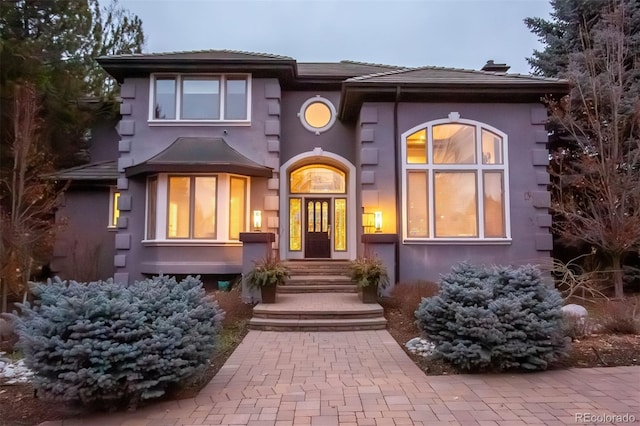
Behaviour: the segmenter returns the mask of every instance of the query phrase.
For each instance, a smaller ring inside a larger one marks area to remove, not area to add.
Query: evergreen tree
[[[563,334],[562,323],[562,298],[556,290],[543,283],[539,271],[533,266],[524,266],[516,269],[508,267],[487,268],[461,263],[453,267],[450,273],[442,277],[438,295],[423,299],[416,313],[417,325],[434,344],[435,354],[465,370],[477,371],[490,368],[505,369],[544,370],[553,362],[566,355],[568,343]]]
[[[105,76],[94,59],[99,55],[140,52],[144,41],[141,19],[120,8],[116,0],[103,9],[97,0],[0,0],[0,189],[0,215],[2,231],[0,293],[5,297],[8,289],[15,293],[24,289],[32,271],[28,266],[46,262],[44,253],[52,240],[52,217],[56,191],[50,190],[51,183],[43,179],[43,174],[89,161],[86,137],[95,113],[83,107],[81,100],[90,95],[104,100],[114,100],[116,87],[111,83],[105,83]],[[25,120],[27,109],[33,113]]]
[[[562,100],[549,99],[552,161],[551,166],[554,221],[554,231],[559,243],[566,247],[576,247],[586,253],[593,251],[599,259],[604,260],[611,273],[615,296],[620,299],[623,295],[623,266],[629,255],[637,255],[640,243],[640,0],[581,1],[577,0],[563,1],[551,1],[554,8],[553,20],[527,19],[527,24],[546,45],[545,50],[535,52],[530,61],[536,71],[543,75],[568,79],[573,86],[570,96]]]

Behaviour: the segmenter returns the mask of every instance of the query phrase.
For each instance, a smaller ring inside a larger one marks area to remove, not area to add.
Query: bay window
[[[402,135],[404,224],[403,231],[405,242],[448,240],[472,241],[477,240],[506,240],[510,238],[508,207],[508,168],[506,162],[507,138],[505,134],[487,125],[469,120],[438,120],[415,127]]]
[[[178,121],[185,122],[246,122],[250,120],[249,102],[250,94],[250,77],[246,75],[156,75],[151,79],[152,87],[150,99],[150,122],[158,124]]]
[[[198,241],[238,241],[240,232],[248,230],[248,178],[241,176],[236,176],[222,173],[213,175],[188,175],[160,174],[150,177],[147,181],[147,212],[146,241],[180,241],[185,240]]]

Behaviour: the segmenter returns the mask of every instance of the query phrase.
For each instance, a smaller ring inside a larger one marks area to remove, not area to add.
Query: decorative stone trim
[[[119,135],[124,136],[131,136],[135,134],[135,121],[131,120],[121,120],[119,123],[118,127],[118,131]]]
[[[361,148],[361,165],[376,165],[379,163],[378,152],[379,150],[376,148]]]

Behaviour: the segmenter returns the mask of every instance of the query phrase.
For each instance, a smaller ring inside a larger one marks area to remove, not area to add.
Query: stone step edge
[[[345,285],[306,285],[298,286],[288,285],[286,286],[279,286],[277,292],[285,294],[313,293],[324,293],[328,292],[335,293],[358,293],[357,287],[353,286]]]
[[[282,310],[260,309],[254,306],[253,317],[255,318],[276,317],[285,315],[288,316],[312,316],[321,318],[323,316],[341,317],[339,316],[347,317],[357,315],[363,315],[369,317],[383,317],[384,312],[383,308],[379,306],[379,308],[347,310],[326,310],[320,311],[298,310],[291,309],[287,310]]]
[[[349,319],[287,319],[261,318],[253,317],[249,322],[249,326],[263,326],[267,325],[272,326],[291,327],[324,327],[328,326],[335,327],[346,327],[374,325],[385,326],[386,328],[387,321],[384,317]]]

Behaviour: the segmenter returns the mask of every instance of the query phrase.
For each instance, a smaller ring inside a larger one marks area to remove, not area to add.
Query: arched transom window
[[[339,169],[326,165],[311,165],[304,166],[291,172],[290,179],[290,193],[345,193],[345,173]]]
[[[445,119],[431,122],[415,127],[402,135],[404,223],[404,240],[432,240],[443,239],[478,240],[504,240],[509,238],[508,192],[507,135],[493,127],[475,121],[458,119],[454,121]]]

